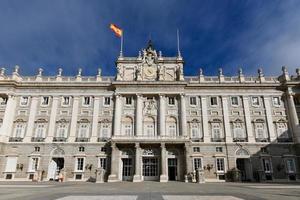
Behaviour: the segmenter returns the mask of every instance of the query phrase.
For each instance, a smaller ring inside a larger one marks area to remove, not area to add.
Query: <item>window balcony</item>
[[[44,142],[45,140],[45,138],[39,137],[32,137],[31,140],[31,142]]]
[[[77,138],[76,137],[75,142],[89,142],[90,140],[90,138],[86,138],[80,137],[81,138]]]
[[[233,138],[233,142],[247,142],[247,138]]]
[[[100,137],[96,140],[99,142],[105,142],[109,141],[110,138],[106,137]]]
[[[54,137],[53,140],[53,142],[66,142],[67,140],[67,138],[63,137]]]
[[[141,135],[135,136],[117,135],[113,136],[112,135],[112,140],[146,140],[157,141],[161,140],[170,141],[185,140],[189,140],[189,138],[184,136],[145,136]]]
[[[22,142],[23,140],[23,138],[19,137],[10,137],[9,140],[9,142]]]
[[[191,138],[191,141],[194,142],[203,142],[204,141],[203,138]]]
[[[225,138],[211,138],[211,142],[225,142]]]
[[[256,142],[269,142],[269,139],[267,138],[255,138]]]

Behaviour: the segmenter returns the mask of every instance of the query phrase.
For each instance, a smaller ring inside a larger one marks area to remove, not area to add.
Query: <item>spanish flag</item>
[[[119,27],[114,24],[110,24],[110,29],[117,35],[115,36],[122,37],[123,31],[123,30],[119,28]]]

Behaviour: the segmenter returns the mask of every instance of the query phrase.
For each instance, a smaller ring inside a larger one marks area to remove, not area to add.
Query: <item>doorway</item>
[[[251,181],[250,173],[251,173],[250,169],[251,165],[250,167],[250,162],[249,158],[237,158],[236,161],[236,166],[238,170],[239,168],[241,175],[241,181]]]
[[[133,164],[132,160],[134,159],[130,158],[122,158],[122,166],[123,164],[122,173],[122,180],[125,181],[131,181],[133,178]]]
[[[142,162],[143,160],[143,173],[144,179],[145,181],[158,180],[159,178],[159,165],[158,158],[156,157],[143,157]]]
[[[60,171],[64,168],[64,158],[59,157],[55,157],[54,159],[53,157],[48,166],[48,172],[47,179],[51,181],[57,181],[59,176]]]
[[[168,175],[169,181],[173,181],[177,180],[177,158],[169,158],[168,161]]]

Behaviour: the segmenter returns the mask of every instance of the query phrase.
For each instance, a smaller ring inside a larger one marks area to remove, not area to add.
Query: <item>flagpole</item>
[[[122,32],[121,39],[120,53],[120,57],[123,57],[123,36],[124,32]]]
[[[180,47],[179,44],[180,46],[179,39],[179,31],[177,28],[177,49],[178,57],[181,57],[180,48]]]

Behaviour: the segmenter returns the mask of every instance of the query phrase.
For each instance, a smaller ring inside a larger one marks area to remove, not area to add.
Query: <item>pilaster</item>
[[[228,106],[228,98],[224,96],[222,96],[222,100],[223,114],[224,123],[225,135],[226,142],[232,142],[233,140],[232,141],[232,136],[231,132],[229,119]]]
[[[135,136],[139,136],[143,135],[143,130],[142,126],[143,120],[142,105],[143,107],[142,96],[139,94],[137,94],[136,103],[136,110],[135,127]]]
[[[249,103],[249,98],[247,96],[243,96],[243,106],[245,118],[246,126],[246,130],[248,138],[248,142],[253,143],[255,142],[255,137],[252,127],[250,114]]]
[[[113,135],[115,136],[120,135],[121,131],[121,121],[122,107],[121,96],[118,94],[116,94],[115,97],[115,107],[114,120]]]
[[[181,136],[185,137],[186,138],[188,137],[187,133],[187,129],[186,124],[187,124],[186,115],[186,105],[185,96],[186,95],[182,94],[180,96],[180,117],[181,121],[180,119],[181,127]]]
[[[24,137],[24,142],[30,142],[31,140],[32,135],[34,130],[34,123],[37,110],[38,106],[37,103],[38,105],[38,97],[34,96],[34,98],[33,96],[31,100],[30,111],[28,121],[26,132],[25,139]]]
[[[142,181],[141,172],[141,150],[140,145],[141,144],[137,143],[135,145],[135,173],[133,178],[133,182],[140,182]]]
[[[0,142],[7,142],[12,132],[14,116],[15,115],[16,103],[16,99],[14,95],[8,95],[7,105],[6,106],[4,115],[3,120],[2,126],[0,129]]]
[[[268,97],[264,96],[264,103],[266,111],[267,123],[268,130],[269,134],[269,137],[271,142],[275,140],[276,140],[276,136],[274,128],[273,119],[272,114],[270,101],[270,97]]]
[[[100,97],[94,97],[94,101],[93,114],[92,123],[92,127],[91,142],[97,142],[98,134],[97,136],[98,124],[98,120],[100,105]]]
[[[210,138],[208,128],[208,122],[207,105],[207,97],[201,96],[201,103],[202,117],[203,135],[203,139],[205,143],[210,142]]]
[[[161,143],[161,169],[160,182],[166,182],[168,181],[167,170],[167,165],[166,154],[167,156],[166,148],[164,143]]]
[[[118,177],[119,169],[119,151],[115,143],[112,143],[111,148],[111,172],[109,176],[108,177],[108,182],[116,182],[120,181]]]
[[[53,97],[52,105],[51,110],[50,118],[49,123],[48,134],[45,141],[48,142],[52,142],[53,140],[53,138],[55,134],[56,129],[55,131],[56,120],[57,112],[59,97]]]
[[[159,97],[159,126],[160,136],[166,136],[165,125],[165,112],[166,114],[165,105],[165,96],[160,94]]]
[[[76,134],[77,125],[78,117],[79,102],[80,98],[79,100],[80,97],[73,97],[72,115],[71,119],[70,130],[69,138],[69,142],[75,142]]]

